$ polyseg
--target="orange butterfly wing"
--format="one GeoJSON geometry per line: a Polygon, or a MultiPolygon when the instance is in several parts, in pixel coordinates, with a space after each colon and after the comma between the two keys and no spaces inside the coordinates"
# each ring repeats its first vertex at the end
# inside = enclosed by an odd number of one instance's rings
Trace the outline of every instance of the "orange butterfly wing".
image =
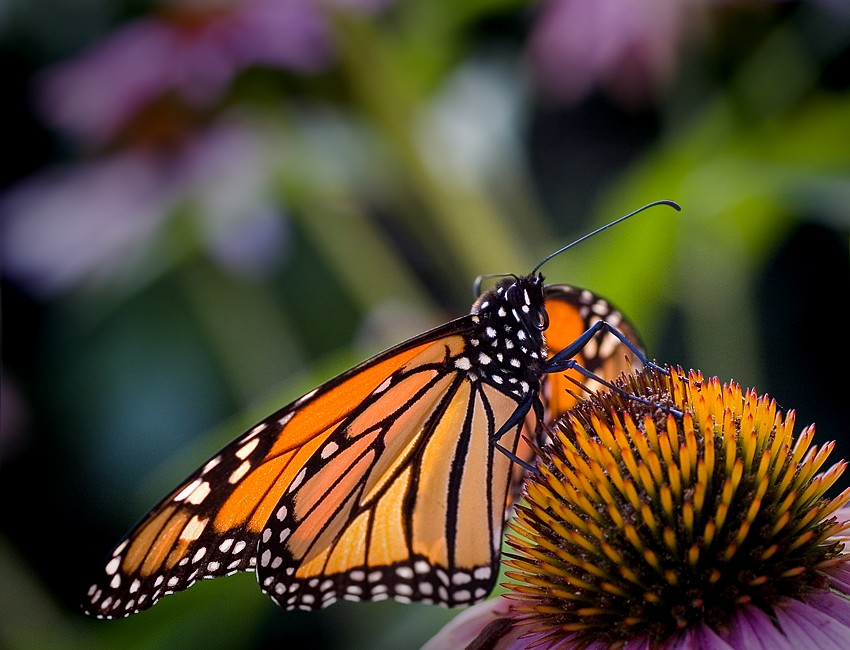
{"type": "MultiPolygon", "coordinates": [[[[459,606],[479,601],[492,589],[497,576],[504,506],[524,476],[492,443],[495,434],[526,400],[542,392],[547,419],[567,408],[572,400],[563,389],[575,386],[560,376],[543,376],[544,343],[538,325],[549,311],[550,355],[570,343],[599,317],[616,324],[620,314],[595,295],[560,284],[544,289],[539,275],[505,281],[481,297],[469,315],[401,344],[348,371],[273,414],[225,447],[160,502],[114,549],[100,577],[90,588],[83,610],[104,619],[126,616],[148,608],[164,595],[185,589],[196,581],[256,568],[262,589],[284,608],[316,609],[340,599],[417,601],[459,606]]],[[[627,347],[604,332],[586,347],[578,361],[609,380],[626,367],[627,347]]],[[[531,448],[519,441],[520,424],[501,437],[500,445],[530,460],[531,448]]],[[[638,342],[630,327],[619,322],[629,339],[638,342]]],[[[537,434],[535,422],[525,435],[537,434]]]]}
{"type": "Polygon", "coordinates": [[[83,607],[86,614],[104,618],[124,617],[148,608],[163,596],[188,588],[199,579],[217,577],[251,569],[255,567],[260,536],[286,488],[294,482],[309,458],[318,452],[341,422],[404,365],[430,348],[457,349],[463,345],[462,334],[472,328],[471,317],[462,318],[396,346],[344,373],[266,418],[217,453],[151,510],[112,551],[99,580],[90,586],[83,607]]]}
{"type": "MultiPolygon", "coordinates": [[[[482,599],[490,592],[496,579],[511,461],[491,444],[494,434],[516,409],[520,400],[463,373],[441,373],[446,364],[453,365],[462,357],[426,358],[419,358],[393,375],[384,392],[369,399],[341,425],[344,435],[305,464],[303,480],[297,479],[284,494],[260,541],[258,577],[262,588],[284,609],[324,607],[338,600],[379,600],[391,597],[404,602],[413,600],[450,606],[467,605],[482,599]],[[400,407],[396,401],[399,396],[406,398],[400,407]]],[[[518,426],[502,438],[502,444],[513,451],[518,437],[518,426]]],[[[429,348],[422,355],[437,353],[429,348]]]]}
{"type": "MultiPolygon", "coordinates": [[[[567,347],[596,322],[603,320],[619,330],[638,350],[643,351],[644,347],[634,328],[611,303],[590,291],[567,285],[547,285],[545,292],[545,303],[550,325],[545,332],[549,357],[567,347]]],[[[575,360],[584,368],[608,381],[614,381],[621,373],[642,368],[643,362],[612,333],[603,331],[595,337],[576,355],[575,360]]],[[[575,393],[582,394],[576,382],[586,387],[587,391],[596,391],[603,387],[597,382],[574,370],[563,373],[553,373],[545,375],[541,394],[547,414],[546,421],[552,421],[564,413],[576,403],[575,393]]]]}
{"type": "MultiPolygon", "coordinates": [[[[635,329],[609,301],[588,290],[562,284],[545,286],[545,305],[550,324],[545,331],[548,358],[567,347],[599,320],[603,320],[615,327],[642,353],[644,347],[635,329]]],[[[584,368],[608,381],[614,381],[621,373],[642,368],[644,363],[615,335],[604,331],[594,337],[576,356],[575,360],[584,368]]],[[[544,408],[544,422],[552,423],[578,402],[578,398],[605,387],[575,370],[562,373],[551,373],[544,376],[541,383],[540,398],[544,408]]],[[[518,446],[517,456],[532,464],[536,454],[527,441],[535,441],[539,446],[546,441],[546,434],[541,429],[534,414],[529,413],[518,446]]],[[[513,488],[509,496],[508,509],[519,495],[526,471],[521,465],[513,465],[513,488]]]]}

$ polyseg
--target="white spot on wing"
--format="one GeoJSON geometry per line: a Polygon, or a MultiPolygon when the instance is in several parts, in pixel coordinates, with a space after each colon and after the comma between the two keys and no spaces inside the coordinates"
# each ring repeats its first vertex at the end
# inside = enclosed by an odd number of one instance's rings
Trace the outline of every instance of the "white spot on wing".
{"type": "Polygon", "coordinates": [[[295,490],[301,484],[304,479],[306,475],[306,468],[302,468],[290,485],[287,491],[291,492],[295,490]]]}
{"type": "Polygon", "coordinates": [[[260,423],[253,428],[248,434],[245,439],[247,441],[256,436],[268,427],[268,423],[260,423]]]}
{"type": "Polygon", "coordinates": [[[373,392],[373,394],[379,394],[383,392],[391,385],[392,381],[392,376],[390,376],[381,383],[373,392]]]}
{"type": "Polygon", "coordinates": [[[202,479],[196,479],[190,483],[174,497],[173,501],[181,501],[185,499],[190,494],[200,485],[202,479]]]}
{"type": "Polygon", "coordinates": [[[216,456],[216,457],[212,459],[204,466],[202,470],[202,474],[206,474],[215,467],[221,462],[220,456],[216,456]]]}
{"type": "Polygon", "coordinates": [[[315,395],[318,389],[319,388],[317,388],[310,391],[297,400],[296,404],[300,405],[307,401],[315,395]]]}
{"type": "Polygon", "coordinates": [[[485,567],[480,567],[474,570],[473,575],[476,579],[481,580],[485,580],[490,578],[492,573],[491,568],[484,566],[485,567]]]}
{"type": "Polygon", "coordinates": [[[203,481],[193,490],[186,500],[190,503],[196,505],[200,505],[209,494],[211,490],[209,482],[203,481]]]}
{"type": "Polygon", "coordinates": [[[457,572],[452,575],[451,581],[455,585],[462,585],[471,582],[472,578],[468,573],[464,572],[457,572]]]}
{"type": "Polygon", "coordinates": [[[255,450],[259,443],[259,438],[253,438],[253,439],[236,451],[235,455],[242,460],[244,460],[255,450]]]}
{"type": "Polygon", "coordinates": [[[331,441],[323,448],[320,454],[322,459],[326,459],[332,455],[337,451],[339,447],[336,442],[331,441]]]}
{"type": "Polygon", "coordinates": [[[455,367],[462,370],[469,370],[471,367],[471,363],[469,359],[465,357],[460,357],[455,360],[455,367]]]}
{"type": "Polygon", "coordinates": [[[250,461],[245,460],[230,476],[227,481],[231,484],[235,484],[241,480],[250,469],[251,465],[250,461]]]}
{"type": "Polygon", "coordinates": [[[116,572],[120,564],[121,558],[119,557],[115,557],[106,565],[105,570],[107,574],[112,575],[116,572]]]}

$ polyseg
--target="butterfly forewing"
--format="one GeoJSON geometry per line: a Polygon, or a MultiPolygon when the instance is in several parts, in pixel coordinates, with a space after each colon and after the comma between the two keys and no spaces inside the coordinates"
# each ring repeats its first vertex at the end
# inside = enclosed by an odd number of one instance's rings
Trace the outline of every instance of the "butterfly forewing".
{"type": "Polygon", "coordinates": [[[254,568],[257,561],[257,547],[261,534],[285,489],[297,481],[308,459],[320,450],[339,423],[398,369],[438,340],[461,341],[457,334],[471,328],[469,316],[404,343],[344,373],[259,423],[213,456],[165,498],[114,548],[99,579],[89,587],[82,609],[88,614],[102,618],[125,617],[150,607],[163,596],[186,589],[200,579],[216,577],[254,568]]]}
{"type": "MultiPolygon", "coordinates": [[[[600,319],[617,328],[639,351],[644,349],[634,329],[611,303],[590,291],[566,285],[548,285],[545,290],[546,308],[549,318],[549,326],[545,332],[549,357],[568,346],[600,319]]],[[[640,369],[643,365],[640,359],[618,338],[610,332],[602,331],[596,336],[576,355],[575,360],[585,369],[608,381],[612,381],[623,372],[640,369]]],[[[546,421],[552,421],[564,413],[576,403],[575,393],[586,394],[605,388],[594,380],[574,370],[563,373],[547,374],[543,379],[543,402],[547,412],[546,421]]]]}

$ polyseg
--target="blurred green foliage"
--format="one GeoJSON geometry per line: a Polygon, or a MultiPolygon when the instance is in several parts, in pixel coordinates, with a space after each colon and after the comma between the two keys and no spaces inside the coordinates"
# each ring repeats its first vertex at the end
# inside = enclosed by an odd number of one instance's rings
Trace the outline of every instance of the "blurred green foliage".
{"type": "MultiPolygon", "coordinates": [[[[20,0],[0,10],[0,55],[11,72],[3,122],[8,132],[3,210],[3,437],[0,452],[0,645],[11,648],[96,647],[241,647],[416,648],[453,614],[434,607],[346,603],[318,613],[280,613],[247,575],[206,582],[128,620],[106,623],[84,619],[75,606],[105,553],[146,509],[210,454],[264,415],[380,349],[466,311],[475,275],[527,271],[546,254],[609,220],[659,198],[681,203],[682,214],[658,208],[588,241],[545,265],[547,279],[588,287],[617,303],[643,335],[650,356],[769,392],[803,424],[817,421],[819,441],[838,439],[834,460],[850,455],[842,409],[848,357],[843,310],[847,308],[850,209],[850,14],[836,2],[687,4],[679,18],[701,22],[700,39],[681,24],[662,37],[689,44],[675,49],[672,72],[632,103],[610,88],[618,80],[639,85],[653,69],[624,68],[572,102],[549,99],[528,55],[530,40],[549,15],[545,5],[506,0],[384,2],[385,8],[337,11],[327,2],[321,15],[331,53],[317,69],[253,64],[237,71],[213,100],[193,105],[171,87],[144,105],[105,140],[93,142],[61,127],[36,97],[43,74],[133,23],[168,19],[168,4],[51,1],[32,5],[20,0]],[[157,227],[112,249],[103,242],[116,222],[108,204],[76,210],[68,197],[91,198],[77,173],[140,152],[155,155],[157,172],[177,177],[155,215],[157,227]],[[233,149],[220,176],[181,175],[182,148],[223,124],[249,136],[250,149],[233,149]],[[70,173],[57,215],[37,215],[15,198],[32,179],[47,178],[36,194],[51,196],[54,169],[70,173]],[[264,216],[230,224],[228,214],[246,205],[264,216]],[[246,188],[226,185],[246,169],[246,188]],[[78,256],[85,272],[68,274],[78,256]]],[[[565,77],[585,64],[578,59],[562,62],[565,77]]]]}

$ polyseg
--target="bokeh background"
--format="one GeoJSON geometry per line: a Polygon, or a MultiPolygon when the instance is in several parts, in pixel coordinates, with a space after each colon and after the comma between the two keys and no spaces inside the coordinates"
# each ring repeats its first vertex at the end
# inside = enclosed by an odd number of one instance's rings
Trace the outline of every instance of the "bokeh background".
{"type": "Polygon", "coordinates": [[[819,441],[837,440],[833,461],[850,456],[847,410],[850,189],[850,6],[842,0],[792,2],[715,0],[242,0],[6,0],[0,7],[0,60],[3,72],[0,255],[2,262],[2,435],[0,451],[0,647],[416,648],[453,614],[435,607],[344,603],[318,613],[283,613],[261,595],[251,574],[203,583],[128,621],[88,621],[77,610],[80,597],[112,545],[167,490],[252,422],[372,353],[468,310],[478,273],[528,272],[542,257],[595,227],[655,199],[676,199],[683,213],[656,207],[549,262],[546,278],[592,288],[620,306],[641,333],[651,356],[759,388],[798,413],[798,427],[816,421],[819,441]]]}

